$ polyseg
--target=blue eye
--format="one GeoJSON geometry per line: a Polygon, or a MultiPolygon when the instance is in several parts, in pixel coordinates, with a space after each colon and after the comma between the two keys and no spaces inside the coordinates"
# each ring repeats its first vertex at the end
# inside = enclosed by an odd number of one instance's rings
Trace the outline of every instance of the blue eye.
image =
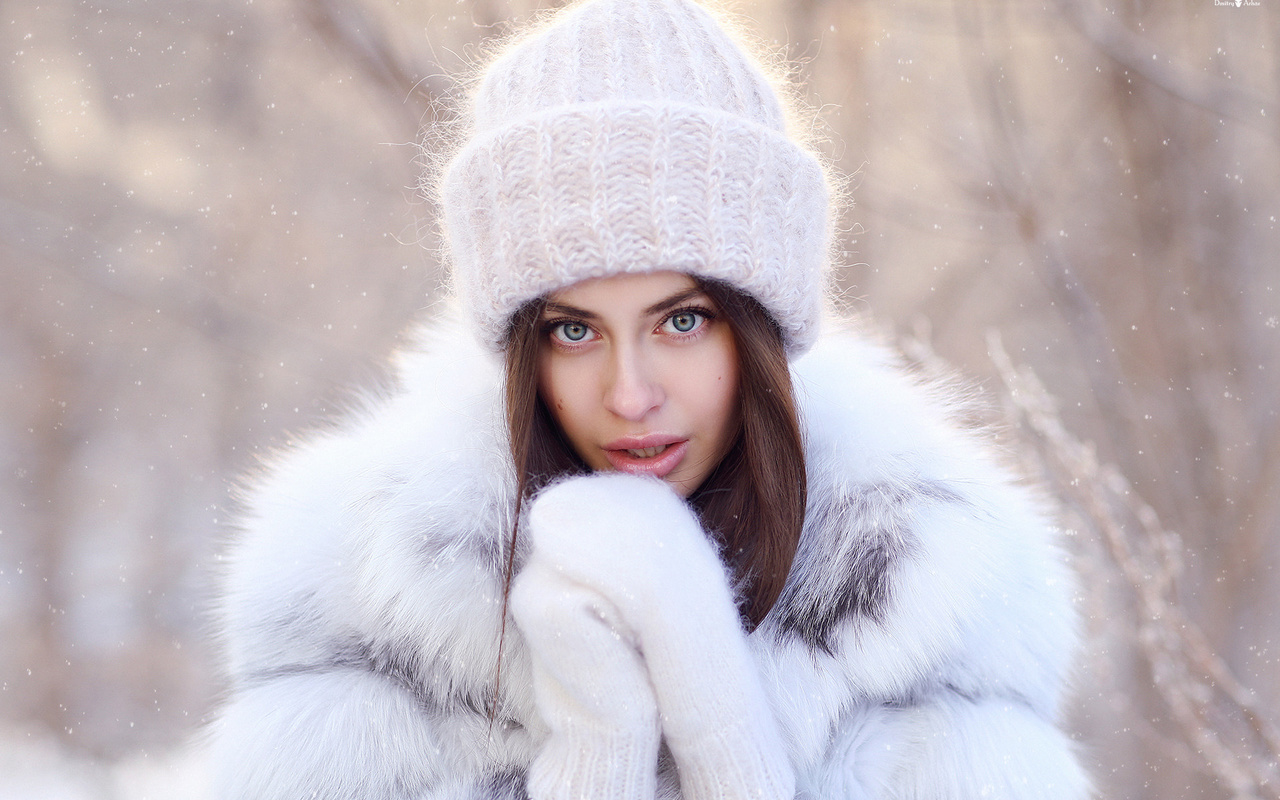
{"type": "Polygon", "coordinates": [[[570,342],[580,342],[587,338],[590,331],[588,326],[580,322],[567,322],[559,324],[555,327],[554,332],[560,339],[570,342]]]}
{"type": "Polygon", "coordinates": [[[690,310],[684,310],[675,313],[667,319],[666,323],[669,329],[675,333],[684,334],[690,333],[697,329],[704,322],[706,318],[703,314],[690,310]]]}
{"type": "Polygon", "coordinates": [[[672,325],[677,331],[684,332],[688,332],[694,329],[698,321],[697,315],[690,312],[682,312],[672,317],[672,325]]]}

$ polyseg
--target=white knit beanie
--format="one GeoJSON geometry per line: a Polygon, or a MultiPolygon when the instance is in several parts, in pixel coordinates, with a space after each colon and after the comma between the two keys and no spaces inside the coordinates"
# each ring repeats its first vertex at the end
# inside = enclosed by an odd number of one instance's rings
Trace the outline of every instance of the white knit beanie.
{"type": "Polygon", "coordinates": [[[824,171],[815,156],[788,137],[781,103],[763,72],[705,9],[688,0],[589,0],[557,14],[552,22],[510,48],[483,73],[472,99],[473,136],[446,168],[442,189],[444,220],[457,287],[482,326],[482,336],[495,350],[502,346],[512,315],[526,302],[585,279],[619,274],[672,270],[727,282],[762,303],[782,329],[788,354],[804,352],[815,338],[823,304],[829,230],[828,195],[824,171]]]}

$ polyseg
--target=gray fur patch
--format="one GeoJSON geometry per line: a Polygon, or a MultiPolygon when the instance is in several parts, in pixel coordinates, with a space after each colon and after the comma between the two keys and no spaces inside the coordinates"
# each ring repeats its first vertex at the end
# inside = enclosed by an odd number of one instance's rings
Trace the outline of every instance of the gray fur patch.
{"type": "Polygon", "coordinates": [[[483,797],[495,800],[529,800],[526,785],[527,778],[525,769],[513,767],[500,773],[492,775],[485,784],[483,797]]]}
{"type": "Polygon", "coordinates": [[[408,648],[386,646],[373,648],[363,644],[360,649],[364,666],[374,673],[389,678],[413,696],[418,706],[427,711],[443,711],[442,704],[424,686],[419,677],[421,673],[419,661],[408,648]]]}
{"type": "Polygon", "coordinates": [[[661,743],[658,756],[657,767],[657,779],[656,796],[657,800],[680,800],[681,796],[679,781],[679,775],[676,763],[667,743],[664,737],[661,743]]]}
{"type": "MultiPolygon", "coordinates": [[[[363,647],[363,665],[372,671],[390,678],[414,696],[420,708],[429,713],[441,715],[472,714],[487,719],[491,702],[492,683],[482,682],[471,685],[460,685],[456,679],[450,679],[448,670],[433,662],[422,662],[408,646],[384,646],[376,648],[363,647]]],[[[494,722],[520,728],[516,721],[501,716],[494,722]]]]}
{"type": "Polygon", "coordinates": [[[798,636],[811,648],[833,653],[831,637],[838,624],[851,617],[862,618],[883,625],[893,600],[893,576],[898,566],[915,555],[920,545],[912,526],[917,510],[927,505],[964,502],[963,498],[943,483],[933,481],[864,484],[825,494],[829,499],[809,509],[795,567],[774,611],[780,634],[798,636]]]}
{"type": "MultiPolygon", "coordinates": [[[[425,713],[435,716],[471,714],[487,718],[490,698],[485,692],[490,684],[481,684],[467,691],[451,681],[432,680],[432,676],[442,672],[422,663],[409,647],[381,644],[375,647],[364,642],[336,643],[329,657],[321,661],[283,665],[250,671],[244,678],[246,685],[258,685],[279,679],[305,675],[319,675],[336,671],[363,670],[388,678],[415,699],[416,705],[425,713]]],[[[517,721],[500,717],[496,722],[515,728],[521,727],[517,721]]]]}
{"type": "Polygon", "coordinates": [[[461,559],[478,563],[495,576],[500,576],[505,572],[510,525],[505,521],[494,527],[489,522],[490,516],[482,509],[474,514],[475,527],[458,527],[456,518],[447,511],[439,514],[439,518],[423,516],[412,520],[413,555],[418,569],[422,574],[429,574],[432,570],[461,559]]]}

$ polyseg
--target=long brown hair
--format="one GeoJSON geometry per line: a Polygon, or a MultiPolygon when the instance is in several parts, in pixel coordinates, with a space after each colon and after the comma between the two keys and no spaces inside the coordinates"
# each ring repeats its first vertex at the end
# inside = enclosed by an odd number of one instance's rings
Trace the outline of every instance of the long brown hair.
{"type": "MultiPolygon", "coordinates": [[[[717,540],[741,601],[740,613],[748,630],[758,626],[781,594],[798,545],[806,501],[806,478],[802,440],[781,331],[759,302],[720,281],[696,280],[733,331],[739,363],[740,430],[727,455],[689,499],[706,530],[717,540]]],[[[545,298],[526,303],[513,317],[506,341],[506,415],[518,488],[514,521],[509,540],[503,584],[503,630],[524,501],[556,477],[587,471],[538,395],[537,355],[543,334],[541,319],[545,298]]]]}

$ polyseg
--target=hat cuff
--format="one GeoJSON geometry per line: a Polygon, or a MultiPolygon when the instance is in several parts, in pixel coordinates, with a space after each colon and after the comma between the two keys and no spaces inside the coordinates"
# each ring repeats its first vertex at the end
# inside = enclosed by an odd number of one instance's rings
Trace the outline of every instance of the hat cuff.
{"type": "Polygon", "coordinates": [[[737,116],[707,108],[666,103],[621,103],[614,101],[561,107],[476,136],[448,167],[443,186],[444,215],[458,288],[478,315],[487,344],[500,350],[510,318],[524,303],[582,280],[619,274],[673,270],[727,282],[761,302],[781,328],[789,355],[805,351],[815,337],[822,304],[828,236],[827,187],[817,159],[776,131],[737,116]]]}

